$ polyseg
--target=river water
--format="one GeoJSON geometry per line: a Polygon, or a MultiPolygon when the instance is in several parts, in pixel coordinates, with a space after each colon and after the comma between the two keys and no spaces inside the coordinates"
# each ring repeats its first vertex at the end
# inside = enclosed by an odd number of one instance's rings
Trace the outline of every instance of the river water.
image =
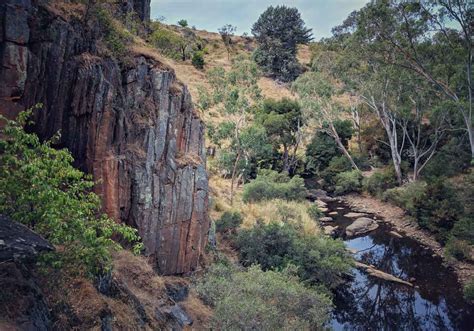
{"type": "Polygon", "coordinates": [[[378,229],[367,234],[352,238],[344,238],[344,228],[355,220],[342,216],[351,211],[342,201],[328,202],[329,211],[338,211],[338,216],[330,215],[335,220],[327,225],[337,225],[339,229],[337,236],[343,239],[349,249],[359,251],[355,255],[355,259],[414,284],[413,287],[372,277],[361,271],[354,268],[352,280],[338,288],[335,295],[335,307],[330,326],[336,330],[470,330],[474,330],[474,306],[463,299],[462,288],[453,272],[443,265],[441,258],[434,255],[432,251],[416,241],[406,237],[400,238],[390,234],[391,226],[386,223],[381,223],[378,229]]]}

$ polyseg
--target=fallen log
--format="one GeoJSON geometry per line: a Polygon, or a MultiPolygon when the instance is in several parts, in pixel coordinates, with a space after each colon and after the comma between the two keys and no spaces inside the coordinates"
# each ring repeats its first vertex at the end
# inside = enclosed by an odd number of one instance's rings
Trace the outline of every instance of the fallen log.
{"type": "Polygon", "coordinates": [[[415,286],[411,283],[403,280],[390,274],[386,273],[371,266],[357,261],[356,260],[355,265],[356,267],[364,271],[371,276],[381,279],[398,283],[412,287],[415,286]]]}

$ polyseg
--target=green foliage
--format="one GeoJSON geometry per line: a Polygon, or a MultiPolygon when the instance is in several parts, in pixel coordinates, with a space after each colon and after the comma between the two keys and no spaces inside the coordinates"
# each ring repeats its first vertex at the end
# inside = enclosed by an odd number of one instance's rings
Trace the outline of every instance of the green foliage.
{"type": "Polygon", "coordinates": [[[456,258],[456,259],[461,261],[466,260],[471,260],[471,252],[473,249],[472,245],[471,245],[467,242],[463,240],[458,240],[453,237],[451,238],[450,238],[446,244],[446,253],[450,256],[456,258]]]}
{"type": "Polygon", "coordinates": [[[414,214],[420,226],[429,230],[434,233],[437,239],[442,242],[446,242],[448,238],[448,234],[462,214],[464,208],[457,198],[455,190],[450,184],[439,179],[437,179],[427,185],[424,194],[415,198],[414,203],[414,214]]]}
{"type": "Polygon", "coordinates": [[[322,284],[330,288],[340,284],[342,275],[349,272],[352,260],[346,251],[343,242],[322,236],[303,234],[294,226],[288,223],[281,224],[275,223],[266,224],[259,223],[251,229],[243,229],[239,232],[236,242],[242,262],[246,266],[256,264],[261,265],[263,270],[280,269],[292,264],[296,265],[301,278],[308,281],[312,284],[322,284]]]}
{"type": "Polygon", "coordinates": [[[311,174],[318,174],[326,168],[328,167],[331,159],[341,154],[334,139],[328,135],[322,132],[317,132],[313,137],[308,145],[306,149],[306,171],[311,174]]]}
{"type": "Polygon", "coordinates": [[[100,27],[104,33],[104,40],[106,44],[108,49],[111,51],[113,56],[120,58],[126,55],[127,48],[127,44],[131,42],[132,38],[131,34],[116,23],[107,9],[98,7],[96,9],[96,16],[98,20],[100,27]]]}
{"type": "Polygon", "coordinates": [[[328,189],[333,190],[334,188],[336,176],[340,173],[348,171],[351,171],[352,167],[348,159],[344,156],[339,156],[331,159],[327,168],[321,173],[321,177],[325,180],[328,189]]]}
{"type": "Polygon", "coordinates": [[[392,167],[389,167],[381,171],[377,171],[369,177],[364,178],[363,182],[363,186],[364,190],[374,196],[381,197],[385,191],[396,186],[397,183],[394,171],[392,167]]]}
{"type": "MultiPolygon", "coordinates": [[[[72,166],[73,158],[66,149],[58,150],[51,148],[58,136],[49,141],[41,142],[37,136],[25,132],[23,128],[28,122],[31,111],[20,113],[17,121],[8,121],[5,127],[1,130],[0,151],[0,213],[24,224],[47,239],[53,244],[62,247],[55,252],[46,254],[45,260],[57,267],[68,265],[74,270],[92,275],[105,271],[111,267],[111,251],[121,246],[111,238],[118,235],[131,242],[137,242],[139,238],[135,229],[119,224],[105,216],[100,216],[100,198],[91,191],[95,183],[89,177],[72,166]]],[[[141,249],[139,244],[136,249],[141,249]]]]}
{"type": "Polygon", "coordinates": [[[284,6],[270,6],[266,10],[259,18],[252,28],[252,32],[258,42],[258,47],[254,54],[254,58],[256,62],[263,70],[267,74],[275,77],[284,81],[289,81],[293,80],[297,77],[301,70],[296,58],[298,44],[306,44],[312,40],[311,29],[306,28],[300,14],[296,8],[291,8],[284,6]]]}
{"type": "Polygon", "coordinates": [[[255,120],[262,125],[265,129],[274,146],[274,151],[277,152],[281,149],[284,150],[281,157],[283,166],[282,167],[283,171],[289,171],[295,169],[297,146],[299,142],[299,136],[300,130],[304,123],[301,108],[298,102],[287,98],[277,101],[272,99],[268,99],[263,102],[263,106],[257,112],[255,120]]]}
{"type": "Polygon", "coordinates": [[[236,211],[225,211],[216,223],[216,230],[221,233],[232,231],[236,229],[242,224],[243,220],[243,218],[240,212],[236,211]]]}
{"type": "Polygon", "coordinates": [[[295,176],[291,178],[287,175],[270,170],[261,170],[256,179],[247,184],[244,185],[243,198],[243,202],[256,202],[266,200],[276,199],[293,200],[300,201],[304,199],[306,195],[306,190],[304,186],[304,181],[300,176],[295,176]]]}
{"type": "Polygon", "coordinates": [[[339,195],[348,193],[353,192],[360,192],[362,188],[362,181],[363,177],[360,171],[356,170],[351,170],[353,171],[348,171],[337,174],[335,178],[335,188],[334,192],[339,195]]]}
{"type": "Polygon", "coordinates": [[[384,201],[388,201],[398,206],[406,211],[413,216],[415,210],[414,206],[414,202],[416,198],[421,196],[425,193],[426,183],[422,181],[417,181],[415,182],[411,182],[399,187],[392,188],[385,191],[382,196],[384,201]]]}
{"type": "Polygon", "coordinates": [[[150,37],[150,41],[152,45],[158,49],[165,55],[172,58],[177,60],[181,58],[180,46],[183,42],[182,37],[178,34],[161,26],[162,25],[157,25],[156,29],[151,33],[150,37]]]}
{"type": "Polygon", "coordinates": [[[464,296],[467,300],[474,301],[474,279],[471,279],[468,283],[464,288],[464,296]]]}
{"type": "Polygon", "coordinates": [[[195,68],[199,69],[203,69],[204,67],[205,62],[203,53],[202,51],[198,51],[194,53],[192,59],[192,64],[195,68]]]}
{"type": "Polygon", "coordinates": [[[212,320],[212,327],[218,330],[294,330],[319,329],[328,320],[332,305],[328,296],[314,289],[305,287],[294,274],[294,270],[287,268],[281,272],[273,271],[263,271],[257,266],[253,266],[245,271],[238,271],[227,265],[219,264],[212,266],[198,283],[196,287],[198,293],[205,302],[215,308],[212,320]]]}
{"type": "Polygon", "coordinates": [[[186,19],[182,19],[177,22],[179,26],[183,27],[184,28],[188,27],[188,21],[186,19]]]}
{"type": "Polygon", "coordinates": [[[319,208],[317,204],[312,204],[310,205],[312,206],[308,207],[307,212],[311,219],[315,221],[318,221],[320,217],[322,217],[324,214],[319,208]]]}

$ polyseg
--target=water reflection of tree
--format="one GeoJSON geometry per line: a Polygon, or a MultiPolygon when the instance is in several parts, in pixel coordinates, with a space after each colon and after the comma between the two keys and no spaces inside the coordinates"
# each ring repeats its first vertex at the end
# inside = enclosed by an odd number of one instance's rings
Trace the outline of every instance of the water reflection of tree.
{"type": "MultiPolygon", "coordinates": [[[[347,321],[350,325],[349,329],[379,330],[390,329],[415,330],[451,329],[450,320],[446,317],[459,315],[459,311],[449,312],[445,304],[440,304],[441,300],[440,293],[432,293],[430,302],[421,299],[413,288],[385,281],[365,275],[359,271],[354,271],[356,281],[349,286],[340,289],[336,297],[337,307],[335,315],[336,320],[342,324],[347,321]]],[[[413,277],[409,274],[413,268],[413,255],[413,250],[401,241],[395,240],[382,233],[381,235],[375,235],[371,238],[377,246],[358,255],[358,259],[365,263],[370,264],[381,270],[401,278],[413,277]]]]}

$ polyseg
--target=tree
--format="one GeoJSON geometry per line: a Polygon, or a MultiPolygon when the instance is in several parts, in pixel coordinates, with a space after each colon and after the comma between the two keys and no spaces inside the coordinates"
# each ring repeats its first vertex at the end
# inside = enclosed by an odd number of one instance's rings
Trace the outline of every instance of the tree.
{"type": "Polygon", "coordinates": [[[218,29],[219,34],[220,34],[226,48],[228,55],[228,59],[230,59],[230,55],[232,48],[232,44],[233,44],[232,40],[232,36],[233,36],[237,28],[237,27],[234,26],[229,24],[227,24],[222,27],[218,29]]]}
{"type": "Polygon", "coordinates": [[[263,106],[257,113],[256,117],[256,121],[261,124],[265,128],[268,135],[273,141],[276,150],[283,149],[283,171],[288,173],[293,171],[297,161],[296,157],[302,138],[302,128],[304,124],[301,108],[298,102],[285,98],[279,101],[269,99],[264,101],[263,106]]]}
{"type": "Polygon", "coordinates": [[[474,158],[474,124],[472,110],[473,97],[472,66],[473,55],[472,30],[472,11],[469,7],[469,1],[461,0],[441,0],[439,1],[411,2],[392,2],[384,1],[372,2],[358,12],[352,15],[343,28],[337,30],[341,32],[352,34],[356,40],[353,45],[358,44],[364,49],[372,61],[391,64],[412,72],[428,82],[440,92],[455,105],[458,113],[463,119],[465,129],[469,138],[472,158],[474,158]]]}
{"type": "Polygon", "coordinates": [[[179,26],[183,27],[184,28],[188,27],[188,21],[184,19],[182,19],[177,22],[179,26]]]}
{"type": "MultiPolygon", "coordinates": [[[[220,110],[228,119],[216,130],[212,138],[222,149],[219,153],[227,175],[231,176],[231,183],[230,202],[233,203],[234,190],[235,184],[241,178],[248,174],[252,159],[260,158],[272,149],[268,142],[266,133],[263,127],[252,124],[253,110],[256,105],[261,102],[261,93],[257,84],[259,72],[255,64],[246,57],[238,57],[233,62],[231,70],[227,72],[222,68],[217,67],[208,72],[208,81],[211,87],[210,93],[201,89],[200,99],[205,99],[206,106],[218,105],[220,110]]],[[[201,105],[205,103],[200,100],[201,105]]]]}
{"type": "Polygon", "coordinates": [[[298,93],[302,100],[303,107],[309,111],[311,117],[319,124],[319,129],[332,137],[336,142],[338,147],[351,164],[353,169],[359,170],[352,157],[343,142],[336,128],[335,123],[341,118],[341,114],[344,109],[333,100],[334,89],[329,77],[321,73],[313,72],[308,72],[298,78],[294,83],[292,88],[298,93]]]}
{"type": "Polygon", "coordinates": [[[254,54],[254,58],[257,63],[263,70],[265,74],[273,76],[284,81],[293,81],[298,75],[300,70],[296,57],[298,44],[306,44],[312,40],[311,29],[305,27],[305,24],[296,8],[291,8],[284,6],[270,6],[266,10],[259,18],[252,28],[252,32],[258,42],[258,47],[254,54]]]}
{"type": "MultiPolygon", "coordinates": [[[[26,133],[23,128],[26,124],[32,124],[28,120],[32,110],[20,113],[16,121],[9,121],[2,117],[0,119],[6,121],[6,125],[0,132],[0,209],[0,213],[8,216],[14,220],[24,224],[44,237],[53,244],[61,248],[44,256],[44,260],[56,267],[67,265],[73,270],[91,276],[108,271],[111,267],[111,250],[119,249],[120,245],[112,239],[121,237],[130,242],[139,241],[137,230],[116,222],[104,215],[100,217],[100,198],[91,191],[95,183],[86,175],[72,166],[73,158],[66,149],[58,150],[51,147],[58,140],[59,135],[48,141],[42,143],[35,134],[26,133]]],[[[141,245],[134,247],[139,250],[141,245]]]]}

